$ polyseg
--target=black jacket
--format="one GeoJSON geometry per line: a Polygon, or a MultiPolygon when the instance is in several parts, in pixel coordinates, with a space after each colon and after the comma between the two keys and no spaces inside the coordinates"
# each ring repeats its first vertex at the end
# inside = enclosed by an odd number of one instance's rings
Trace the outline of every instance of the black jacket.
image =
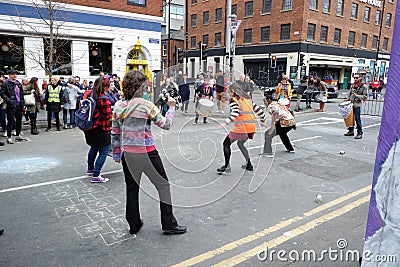
{"type": "Polygon", "coordinates": [[[0,91],[0,95],[7,105],[7,110],[14,109],[16,108],[17,104],[17,99],[15,93],[15,85],[17,85],[20,90],[20,106],[24,106],[24,101],[22,85],[17,80],[15,83],[7,79],[3,84],[1,87],[0,91]]]}

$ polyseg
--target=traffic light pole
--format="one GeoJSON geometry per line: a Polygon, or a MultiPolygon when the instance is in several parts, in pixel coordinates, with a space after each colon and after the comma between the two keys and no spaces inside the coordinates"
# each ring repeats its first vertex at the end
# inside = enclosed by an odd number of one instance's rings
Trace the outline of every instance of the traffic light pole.
{"type": "Polygon", "coordinates": [[[231,41],[231,32],[230,28],[231,12],[232,0],[227,0],[226,3],[227,7],[226,8],[227,12],[226,21],[226,27],[225,42],[225,46],[226,62],[225,75],[227,79],[228,82],[230,82],[231,72],[231,51],[230,47],[231,41]]]}
{"type": "Polygon", "coordinates": [[[200,56],[199,59],[199,74],[202,73],[202,62],[203,54],[202,56],[203,52],[203,45],[201,41],[200,40],[199,45],[200,56]]]}

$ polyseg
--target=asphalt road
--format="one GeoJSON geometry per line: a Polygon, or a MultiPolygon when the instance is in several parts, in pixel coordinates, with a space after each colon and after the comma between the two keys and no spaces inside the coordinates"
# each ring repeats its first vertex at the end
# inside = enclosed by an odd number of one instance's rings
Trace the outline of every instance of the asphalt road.
{"type": "Polygon", "coordinates": [[[157,145],[171,183],[175,215],[179,223],[188,227],[187,234],[176,236],[164,236],[161,231],[159,210],[154,189],[147,179],[142,179],[141,210],[144,226],[137,236],[129,236],[125,219],[125,185],[120,165],[108,158],[103,169],[103,176],[110,178],[110,182],[103,184],[91,184],[85,173],[88,148],[79,129],[64,130],[60,132],[42,132],[36,136],[25,135],[32,140],[0,147],[0,226],[6,230],[0,238],[0,266],[235,266],[358,266],[358,258],[354,261],[325,259],[292,261],[287,257],[290,251],[314,250],[317,254],[330,248],[345,252],[349,250],[362,251],[380,117],[362,116],[365,135],[361,141],[342,135],[347,130],[336,112],[338,100],[332,100],[327,105],[324,114],[311,111],[297,113],[298,130],[289,132],[290,139],[294,142],[296,153],[288,154],[276,137],[275,158],[258,158],[263,142],[262,132],[259,128],[254,140],[247,142],[255,169],[252,173],[243,171],[240,166],[244,161],[237,147],[233,144],[232,175],[217,175],[215,171],[223,163],[222,144],[226,131],[217,127],[222,120],[221,116],[212,117],[209,124],[192,125],[194,115],[177,112],[172,131],[162,131],[153,127],[157,145]],[[287,251],[286,257],[277,258],[277,254],[262,260],[266,249],[287,251]],[[323,203],[315,203],[317,193],[323,196],[323,203]],[[338,239],[342,245],[345,238],[347,246],[338,249],[338,239]],[[345,150],[344,156],[338,153],[345,150]]]}

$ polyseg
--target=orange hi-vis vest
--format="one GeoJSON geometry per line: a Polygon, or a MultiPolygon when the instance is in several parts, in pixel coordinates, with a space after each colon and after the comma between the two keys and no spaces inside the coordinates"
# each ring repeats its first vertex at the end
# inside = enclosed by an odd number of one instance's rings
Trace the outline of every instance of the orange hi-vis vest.
{"type": "Polygon", "coordinates": [[[256,120],[253,109],[252,100],[250,99],[238,98],[240,99],[234,98],[233,97],[233,101],[235,101],[239,107],[239,116],[236,117],[234,121],[234,126],[232,130],[233,133],[255,133],[256,131],[256,120]]]}

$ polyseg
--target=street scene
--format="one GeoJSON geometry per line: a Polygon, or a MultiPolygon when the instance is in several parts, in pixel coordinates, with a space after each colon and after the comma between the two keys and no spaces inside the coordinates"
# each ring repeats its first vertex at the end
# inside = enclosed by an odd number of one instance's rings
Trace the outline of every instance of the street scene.
{"type": "MultiPolygon", "coordinates": [[[[192,104],[187,114],[178,111],[171,131],[154,130],[154,135],[170,181],[176,217],[180,223],[189,227],[186,235],[171,237],[162,235],[154,190],[147,179],[142,179],[141,206],[144,226],[135,238],[129,234],[125,216],[125,188],[121,166],[108,157],[101,174],[111,180],[104,184],[91,184],[89,176],[85,175],[88,147],[85,143],[83,133],[78,128],[29,136],[30,140],[2,147],[2,164],[1,168],[2,184],[0,192],[2,226],[6,230],[1,238],[1,266],[24,266],[28,261],[31,266],[85,266],[89,265],[138,266],[226,266],[230,265],[247,266],[286,266],[288,262],[273,259],[262,261],[256,255],[265,248],[283,250],[315,250],[318,254],[324,249],[338,249],[336,242],[341,238],[349,244],[343,250],[362,250],[369,196],[380,118],[366,115],[362,117],[365,133],[361,141],[342,135],[347,130],[337,112],[339,99],[327,102],[326,112],[307,111],[296,114],[297,129],[289,134],[297,153],[287,153],[277,136],[274,140],[274,158],[259,157],[263,144],[263,129],[258,128],[254,140],[247,144],[255,169],[254,173],[240,169],[243,159],[237,147],[233,146],[232,174],[218,175],[215,170],[223,163],[222,142],[227,131],[216,127],[224,118],[211,116],[209,124],[193,125],[194,113],[192,104]]],[[[297,261],[294,266],[358,266],[358,258],[340,261],[327,258],[320,262],[297,261]]],[[[255,102],[261,102],[262,94],[255,94],[255,102]]]]}
{"type": "Polygon", "coordinates": [[[32,0],[0,1],[0,226],[0,266],[277,266],[342,266],[383,267],[400,266],[399,215],[399,132],[400,100],[397,95],[400,60],[391,49],[400,46],[397,0],[369,1],[270,1],[128,0],[124,1],[32,0]]]}

